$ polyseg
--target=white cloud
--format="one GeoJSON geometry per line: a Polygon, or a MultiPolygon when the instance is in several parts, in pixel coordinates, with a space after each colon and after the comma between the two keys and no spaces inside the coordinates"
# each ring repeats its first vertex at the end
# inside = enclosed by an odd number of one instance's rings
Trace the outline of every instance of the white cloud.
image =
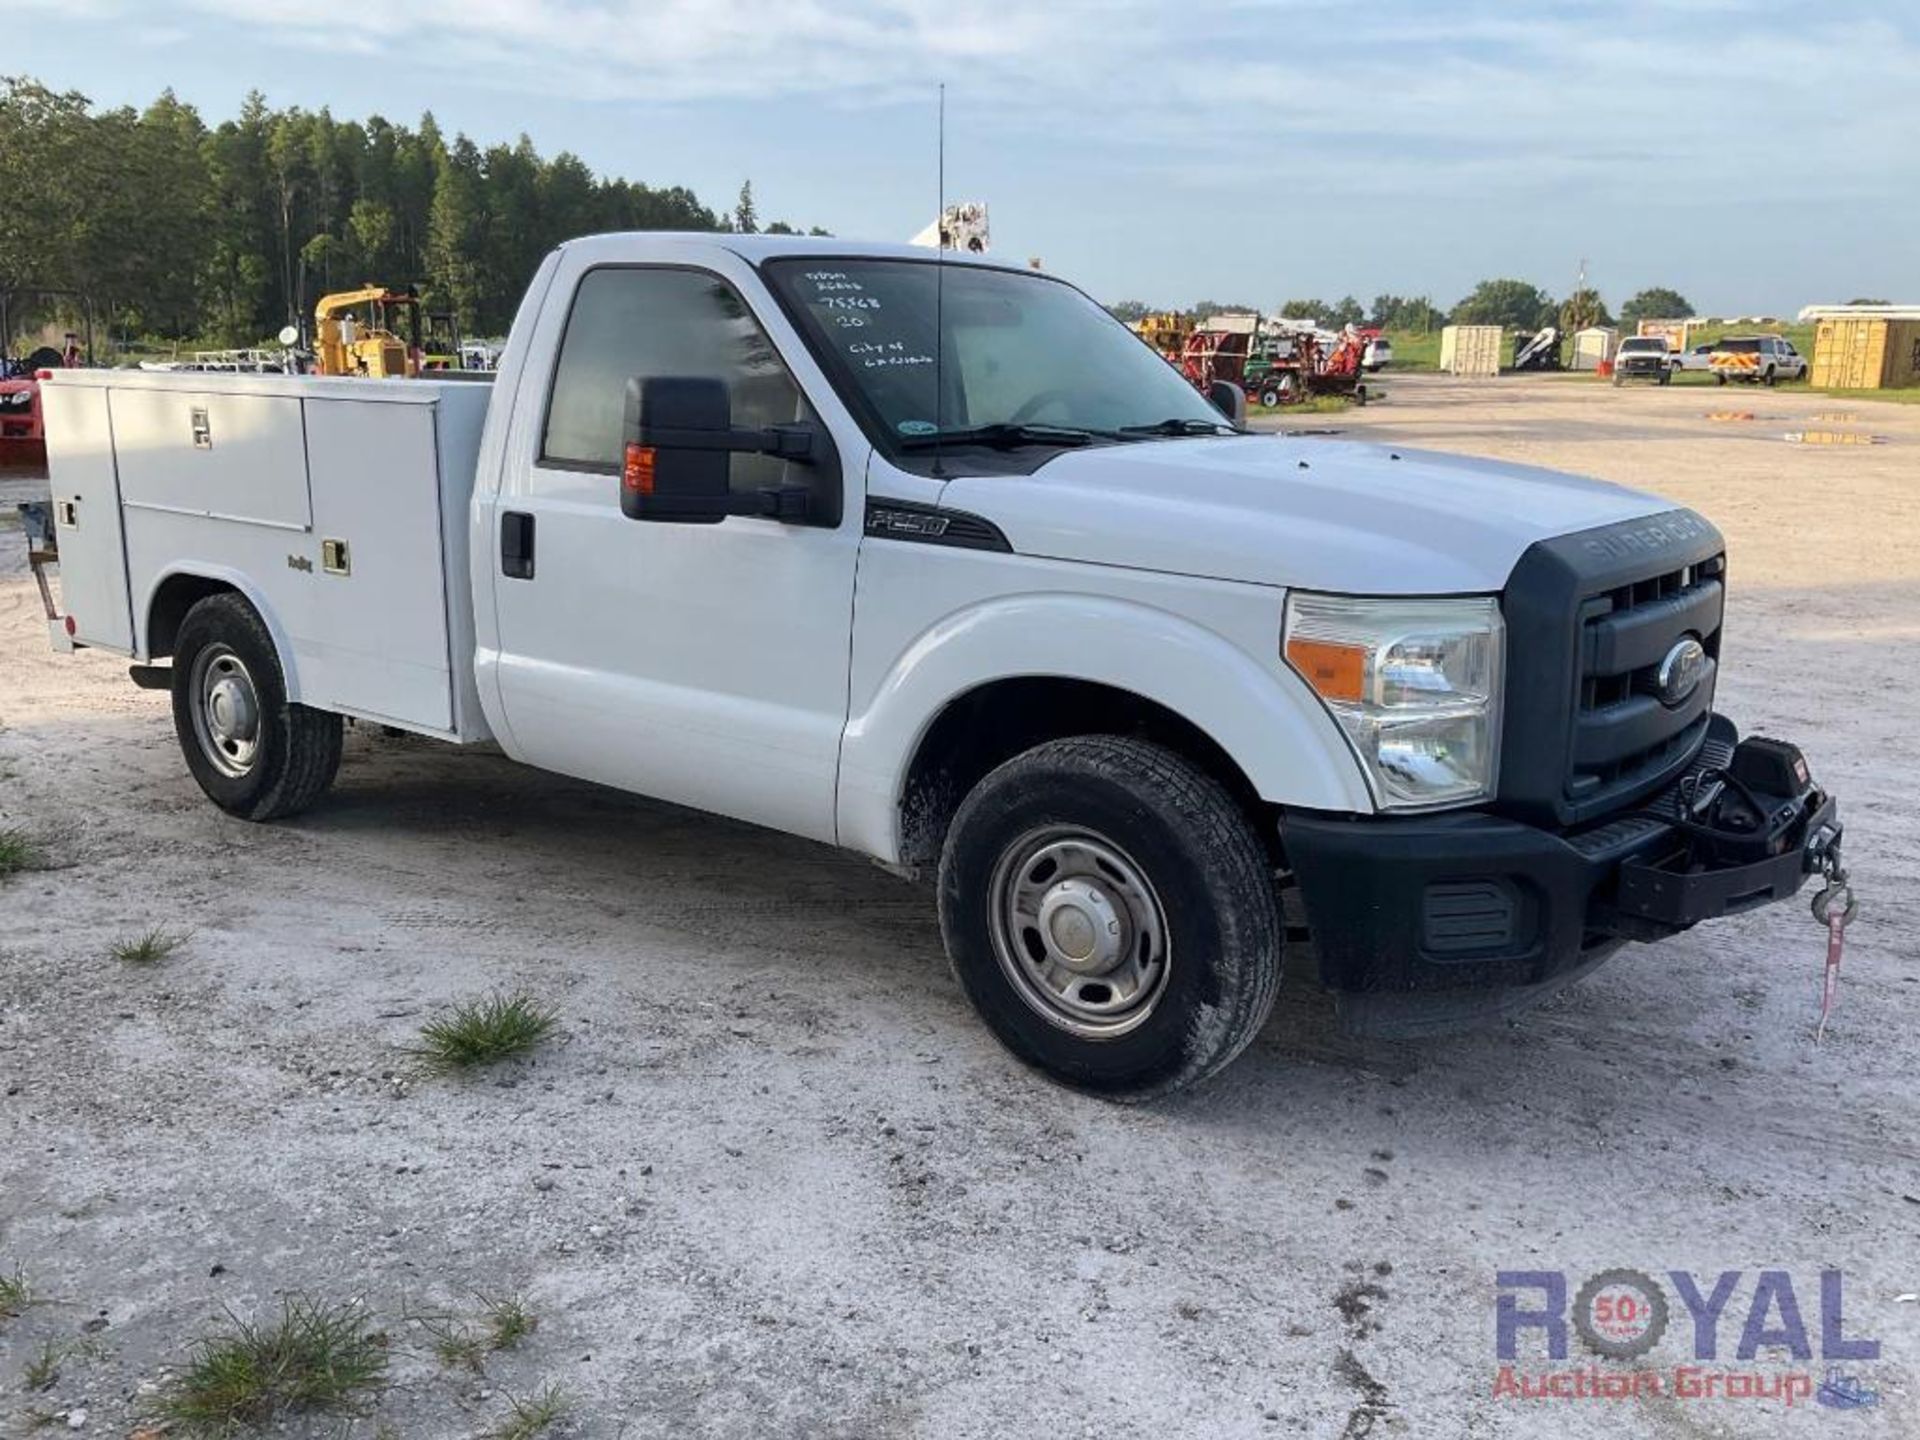
{"type": "Polygon", "coordinates": [[[1841,180],[1873,176],[1920,127],[1920,40],[1882,8],[1845,2],[1768,10],[1728,0],[1420,4],[1420,0],[1240,0],[1204,7],[1138,0],[524,0],[336,0],[321,12],[302,0],[187,0],[220,24],[325,55],[352,48],[532,96],[662,105],[802,99],[851,110],[924,99],[944,79],[978,127],[1024,135],[1064,116],[1102,142],[1159,151],[1166,169],[1231,168],[1256,144],[1291,174],[1365,192],[1389,182],[1435,192],[1465,182],[1539,186],[1630,175],[1638,156],[1659,156],[1660,179],[1727,193],[1763,179],[1841,180]],[[1879,113],[1847,115],[1852,94],[1879,113]]]}

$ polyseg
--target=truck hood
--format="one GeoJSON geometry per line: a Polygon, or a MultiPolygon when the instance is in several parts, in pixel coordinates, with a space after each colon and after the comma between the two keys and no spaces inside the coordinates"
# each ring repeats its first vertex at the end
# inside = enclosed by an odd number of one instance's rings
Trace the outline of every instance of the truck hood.
{"type": "Polygon", "coordinates": [[[940,504],[994,521],[1021,554],[1276,586],[1385,594],[1475,593],[1501,589],[1522,552],[1538,540],[1676,508],[1670,502],[1592,479],[1517,464],[1340,440],[1258,435],[1159,441],[1066,451],[1029,475],[956,477],[942,490],[940,504]]]}

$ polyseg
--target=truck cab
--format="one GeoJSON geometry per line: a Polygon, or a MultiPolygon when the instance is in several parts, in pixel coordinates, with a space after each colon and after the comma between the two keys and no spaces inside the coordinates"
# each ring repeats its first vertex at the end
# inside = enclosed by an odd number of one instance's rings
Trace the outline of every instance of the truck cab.
{"type": "Polygon", "coordinates": [[[396,724],[458,744],[494,738],[514,760],[840,845],[935,886],[944,942],[964,991],[1013,1054],[1068,1085],[1133,1099],[1210,1076],[1248,1044],[1273,1006],[1283,960],[1312,961],[1351,1024],[1372,1029],[1448,1027],[1538,1000],[1621,948],[1792,893],[1839,857],[1837,806],[1788,746],[1746,740],[1713,708],[1728,570],[1723,539],[1706,519],[1645,494],[1525,467],[1245,429],[1232,387],[1214,404],[1071,284],[988,260],[826,239],[647,234],[586,237],[555,250],[528,287],[492,385],[206,376],[55,381],[52,439],[72,642],[124,650],[142,682],[169,688],[186,763],[214,802],[247,819],[279,819],[320,801],[339,764],[342,717],[396,724]],[[1291,891],[1313,936],[1311,952],[1287,937],[1291,891]]]}

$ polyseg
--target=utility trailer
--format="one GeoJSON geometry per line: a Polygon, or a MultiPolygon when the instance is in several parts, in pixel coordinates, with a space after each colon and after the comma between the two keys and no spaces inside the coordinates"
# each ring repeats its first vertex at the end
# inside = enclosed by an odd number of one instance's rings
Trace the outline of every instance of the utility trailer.
{"type": "MultiPolygon", "coordinates": [[[[473,619],[468,567],[468,512],[490,387],[484,385],[177,372],[71,371],[44,387],[53,482],[51,544],[36,548],[38,574],[58,551],[65,615],[56,614],[42,580],[56,646],[89,646],[141,661],[171,652],[174,633],[195,601],[228,586],[247,596],[285,657],[288,701],[446,739],[487,739],[472,667],[473,619]]],[[[135,678],[164,686],[168,672],[136,664],[135,678]]]]}

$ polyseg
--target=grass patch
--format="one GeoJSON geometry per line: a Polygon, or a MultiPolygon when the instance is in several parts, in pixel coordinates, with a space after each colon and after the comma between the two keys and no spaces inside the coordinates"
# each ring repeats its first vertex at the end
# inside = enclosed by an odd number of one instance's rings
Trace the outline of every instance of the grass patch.
{"type": "Polygon", "coordinates": [[[551,1427],[567,1413],[571,1403],[563,1389],[558,1384],[551,1384],[527,1397],[507,1396],[511,1414],[493,1433],[495,1440],[533,1440],[551,1427]]]}
{"type": "Polygon", "coordinates": [[[450,1316],[422,1316],[414,1318],[432,1341],[435,1355],[443,1365],[481,1371],[488,1348],[483,1339],[465,1324],[450,1316]]]}
{"type": "Polygon", "coordinates": [[[31,1289],[22,1269],[16,1265],[11,1274],[0,1274],[0,1319],[12,1318],[20,1314],[32,1301],[31,1289]]]}
{"type": "Polygon", "coordinates": [[[1273,407],[1250,404],[1248,414],[1262,418],[1276,418],[1281,419],[1297,415],[1319,415],[1345,412],[1354,403],[1351,398],[1343,395],[1309,395],[1295,402],[1273,407]]]}
{"type": "Polygon", "coordinates": [[[1920,388],[1902,388],[1866,390],[1831,388],[1811,392],[1846,401],[1874,401],[1909,405],[1920,404],[1920,388]]]}
{"type": "Polygon", "coordinates": [[[407,1319],[420,1326],[432,1342],[435,1355],[444,1365],[461,1367],[480,1372],[489,1353],[515,1348],[536,1327],[537,1317],[520,1297],[491,1298],[479,1295],[481,1311],[476,1325],[451,1314],[408,1315],[407,1319]]]}
{"type": "Polygon", "coordinates": [[[493,1351],[511,1349],[532,1332],[538,1319],[520,1298],[510,1296],[496,1299],[482,1298],[485,1311],[488,1344],[493,1351]]]}
{"type": "Polygon", "coordinates": [[[422,1027],[419,1051],[436,1069],[455,1070],[475,1068],[526,1054],[548,1038],[557,1024],[557,1010],[522,992],[508,994],[496,994],[456,1005],[448,1014],[422,1027]]]}
{"type": "Polygon", "coordinates": [[[23,830],[16,828],[0,828],[0,879],[35,867],[41,863],[42,854],[38,843],[23,830]]]}
{"type": "Polygon", "coordinates": [[[191,937],[183,933],[169,933],[156,928],[135,939],[117,942],[111,948],[112,958],[131,964],[154,964],[168,957],[181,947],[191,937]]]}
{"type": "Polygon", "coordinates": [[[233,1332],[197,1341],[187,1370],[166,1402],[167,1415],[190,1430],[221,1433],[238,1424],[258,1425],[287,1412],[344,1410],[384,1384],[388,1363],[387,1336],[374,1328],[372,1317],[358,1304],[327,1305],[289,1296],[278,1319],[270,1324],[249,1323],[232,1316],[233,1332]]]}
{"type": "Polygon", "coordinates": [[[52,1341],[44,1342],[39,1355],[27,1364],[23,1373],[23,1382],[26,1389],[33,1392],[49,1390],[60,1377],[60,1368],[65,1352],[52,1341]]]}

